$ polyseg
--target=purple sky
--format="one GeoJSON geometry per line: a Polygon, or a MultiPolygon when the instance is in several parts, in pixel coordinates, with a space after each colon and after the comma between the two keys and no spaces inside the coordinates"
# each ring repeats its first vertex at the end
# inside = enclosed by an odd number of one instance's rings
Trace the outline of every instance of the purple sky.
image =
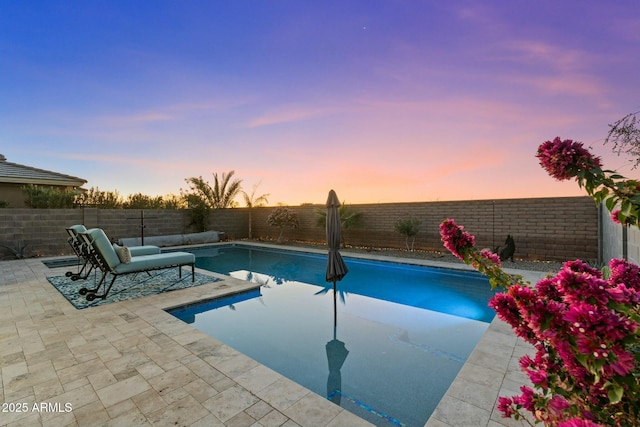
{"type": "Polygon", "coordinates": [[[235,170],[248,193],[259,182],[258,194],[270,193],[269,204],[324,203],[330,188],[346,203],[366,203],[582,195],[575,182],[557,182],[545,174],[534,157],[538,144],[558,136],[583,142],[604,159],[604,166],[636,179],[640,174],[603,144],[610,123],[640,108],[640,3],[635,0],[603,1],[255,1],[82,1],[2,2],[0,9],[0,151],[10,161],[82,177],[92,186],[126,195],[139,192],[149,195],[179,194],[186,177],[200,176],[212,182],[212,174],[235,170]]]}

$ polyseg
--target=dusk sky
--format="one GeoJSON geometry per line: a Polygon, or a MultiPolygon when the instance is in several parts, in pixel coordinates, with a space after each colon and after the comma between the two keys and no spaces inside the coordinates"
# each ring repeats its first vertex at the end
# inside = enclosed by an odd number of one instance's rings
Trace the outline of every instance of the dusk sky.
{"type": "Polygon", "coordinates": [[[582,142],[603,159],[604,167],[638,179],[640,172],[632,169],[628,159],[613,154],[611,145],[603,145],[610,123],[640,109],[640,4],[637,0],[503,1],[278,1],[3,1],[0,5],[0,151],[8,161],[86,178],[87,186],[128,194],[164,195],[186,189],[185,178],[201,176],[212,183],[214,173],[234,171],[248,193],[260,181],[257,194],[270,193],[269,204],[325,203],[330,188],[346,203],[367,203],[563,196],[583,195],[575,182],[557,182],[541,169],[535,156],[538,145],[557,136],[582,142]]]}

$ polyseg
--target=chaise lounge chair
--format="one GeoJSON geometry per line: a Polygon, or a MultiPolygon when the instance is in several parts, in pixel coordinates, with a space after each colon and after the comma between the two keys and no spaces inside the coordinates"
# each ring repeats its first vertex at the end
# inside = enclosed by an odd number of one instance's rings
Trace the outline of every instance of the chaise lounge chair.
{"type": "MultiPolygon", "coordinates": [[[[92,262],[90,251],[92,250],[91,245],[81,239],[79,235],[81,233],[86,233],[87,229],[83,224],[69,226],[66,230],[69,236],[67,241],[72,248],[79,259],[84,261],[83,265],[78,271],[78,273],[74,273],[70,271],[66,272],[66,276],[71,278],[71,280],[75,281],[80,279],[85,280],[89,275],[95,266],[92,262]]],[[[147,245],[145,246],[128,247],[131,257],[145,255],[159,254],[161,252],[159,247],[147,245]]]]}
{"type": "Polygon", "coordinates": [[[87,301],[92,301],[97,298],[105,299],[118,276],[128,274],[178,267],[179,271],[179,277],[182,277],[182,266],[191,265],[192,283],[195,279],[195,255],[187,252],[180,252],[160,253],[148,255],[139,255],[122,261],[102,229],[95,228],[79,234],[84,241],[91,246],[91,258],[94,265],[102,271],[103,275],[95,289],[82,288],[79,294],[86,295],[87,301]],[[105,280],[110,273],[113,277],[107,287],[105,280]],[[101,286],[105,286],[102,295],[97,293],[101,286]]]}

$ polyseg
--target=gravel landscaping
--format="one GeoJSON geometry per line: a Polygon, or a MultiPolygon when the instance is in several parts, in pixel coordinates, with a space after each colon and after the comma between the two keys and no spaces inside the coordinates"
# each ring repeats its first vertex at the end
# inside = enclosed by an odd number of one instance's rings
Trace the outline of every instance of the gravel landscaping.
{"type": "MultiPolygon", "coordinates": [[[[454,263],[462,263],[462,261],[448,253],[442,252],[417,250],[411,251],[392,248],[362,248],[349,246],[340,250],[342,254],[356,253],[367,253],[395,257],[420,259],[454,263]]],[[[559,271],[563,263],[556,261],[541,261],[523,260],[516,257],[513,262],[508,260],[502,262],[502,266],[506,268],[555,273],[559,271]]],[[[306,242],[295,242],[289,241],[285,244],[292,246],[319,248],[326,247],[322,244],[306,242]]]]}

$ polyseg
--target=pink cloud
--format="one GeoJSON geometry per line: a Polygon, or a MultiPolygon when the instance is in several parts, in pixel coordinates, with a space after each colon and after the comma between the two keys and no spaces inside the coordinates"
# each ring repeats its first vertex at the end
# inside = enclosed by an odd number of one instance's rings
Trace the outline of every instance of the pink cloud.
{"type": "Polygon", "coordinates": [[[511,40],[495,45],[498,49],[499,55],[503,52],[506,56],[505,59],[524,64],[539,67],[549,67],[556,70],[564,72],[573,72],[586,69],[592,64],[597,62],[600,59],[592,52],[587,52],[580,50],[560,47],[559,45],[551,44],[536,40],[511,40]]]}
{"type": "Polygon", "coordinates": [[[565,75],[545,76],[522,76],[511,78],[514,84],[531,87],[551,95],[568,95],[594,97],[600,97],[604,96],[606,91],[604,86],[597,77],[583,74],[563,74],[565,75]]]}
{"type": "Polygon", "coordinates": [[[306,105],[300,105],[294,106],[290,105],[284,107],[276,108],[270,111],[265,112],[262,116],[256,118],[247,123],[245,127],[252,128],[300,121],[320,117],[338,112],[339,108],[327,107],[310,107],[306,105]]]}
{"type": "Polygon", "coordinates": [[[166,170],[175,168],[176,162],[173,160],[160,161],[142,156],[138,156],[122,155],[123,156],[108,155],[96,153],[58,153],[50,152],[47,156],[67,159],[93,162],[110,164],[118,167],[122,165],[131,165],[142,168],[153,168],[166,170]]]}

